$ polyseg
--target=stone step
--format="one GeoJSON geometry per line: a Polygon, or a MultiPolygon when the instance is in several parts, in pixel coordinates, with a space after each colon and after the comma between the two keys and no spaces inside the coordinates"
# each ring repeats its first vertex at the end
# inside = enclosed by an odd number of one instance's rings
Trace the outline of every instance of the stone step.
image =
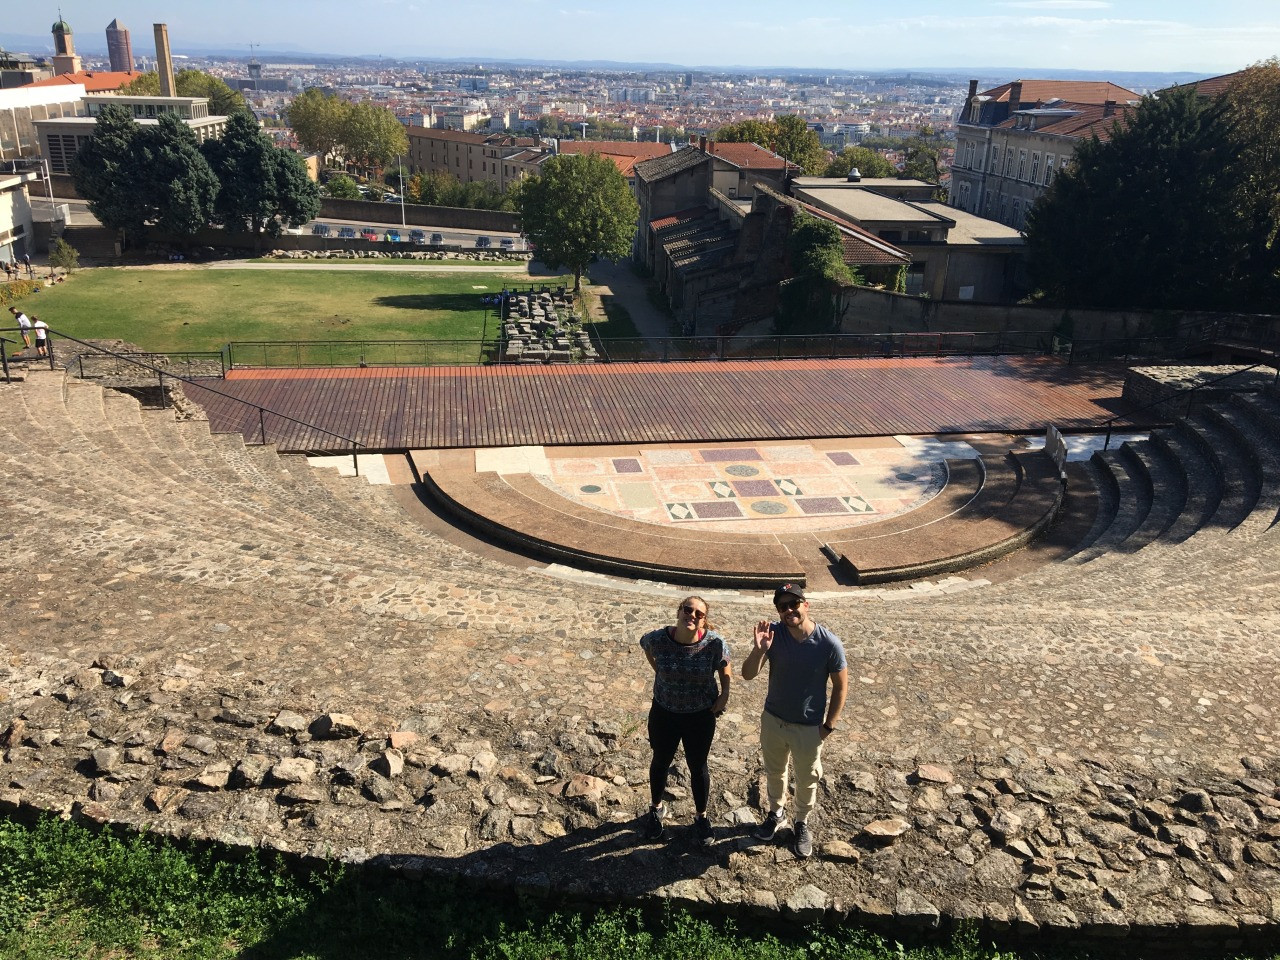
{"type": "Polygon", "coordinates": [[[1123,553],[1135,553],[1161,538],[1179,517],[1186,501],[1186,480],[1181,468],[1164,447],[1145,441],[1128,443],[1125,448],[1139,461],[1146,480],[1144,488],[1148,487],[1151,504],[1146,516],[1130,535],[1115,545],[1114,550],[1123,553]]]}
{"type": "Polygon", "coordinates": [[[1171,545],[1185,542],[1201,529],[1216,509],[1222,495],[1221,481],[1210,460],[1199,443],[1184,425],[1177,424],[1172,427],[1154,431],[1150,443],[1163,447],[1179,465],[1182,471],[1185,492],[1182,510],[1160,539],[1161,543],[1171,545]]]}
{"type": "Polygon", "coordinates": [[[1066,562],[1070,564],[1086,563],[1104,555],[1122,543],[1140,527],[1150,510],[1152,503],[1151,484],[1144,465],[1127,442],[1117,450],[1097,451],[1093,458],[1099,467],[1110,474],[1109,483],[1114,484],[1117,507],[1110,523],[1094,540],[1090,546],[1069,558],[1066,562]]]}
{"type": "Polygon", "coordinates": [[[1206,521],[1204,531],[1225,533],[1233,530],[1249,515],[1257,499],[1260,483],[1256,470],[1251,467],[1247,451],[1235,434],[1205,408],[1200,408],[1182,421],[1190,430],[1201,447],[1208,455],[1214,470],[1220,479],[1223,493],[1214,512],[1206,521]]]}
{"type": "Polygon", "coordinates": [[[932,576],[962,570],[1008,554],[1035,538],[1051,524],[1062,503],[1063,487],[1052,459],[1041,451],[982,458],[985,480],[979,493],[953,514],[895,535],[852,541],[832,541],[830,547],[841,555],[841,564],[861,585],[932,576]]]}

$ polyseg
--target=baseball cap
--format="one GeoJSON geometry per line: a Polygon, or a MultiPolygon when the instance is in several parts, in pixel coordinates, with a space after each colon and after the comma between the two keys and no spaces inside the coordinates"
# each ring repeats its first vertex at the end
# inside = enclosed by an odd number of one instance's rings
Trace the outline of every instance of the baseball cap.
{"type": "Polygon", "coordinates": [[[806,600],[804,589],[800,585],[792,583],[786,583],[776,589],[774,593],[774,604],[776,605],[779,599],[785,595],[791,595],[801,600],[806,600]]]}

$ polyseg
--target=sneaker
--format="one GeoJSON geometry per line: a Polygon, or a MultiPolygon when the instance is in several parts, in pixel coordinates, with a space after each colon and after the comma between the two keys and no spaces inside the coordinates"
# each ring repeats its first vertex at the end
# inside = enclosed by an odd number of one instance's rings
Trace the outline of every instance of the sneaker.
{"type": "Polygon", "coordinates": [[[695,818],[692,829],[692,835],[695,843],[701,846],[710,847],[714,842],[714,835],[712,826],[708,818],[704,815],[695,818]]]}
{"type": "Polygon", "coordinates": [[[786,817],[781,811],[769,813],[759,827],[755,830],[754,835],[757,839],[764,841],[771,841],[775,839],[778,831],[786,826],[786,817]]]}
{"type": "Polygon", "coordinates": [[[644,819],[644,836],[647,841],[654,842],[660,840],[664,834],[664,827],[662,819],[662,813],[660,808],[651,808],[644,819]]]}
{"type": "Polygon", "coordinates": [[[813,852],[813,841],[811,832],[806,822],[800,821],[795,824],[794,841],[795,853],[798,858],[804,859],[810,857],[813,852]]]}

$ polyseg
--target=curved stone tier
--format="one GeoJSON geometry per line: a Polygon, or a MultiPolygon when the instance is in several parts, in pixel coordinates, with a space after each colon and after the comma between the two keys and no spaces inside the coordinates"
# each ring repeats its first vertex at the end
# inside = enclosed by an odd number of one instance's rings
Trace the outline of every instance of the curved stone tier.
{"type": "MultiPolygon", "coordinates": [[[[827,741],[813,860],[749,838],[761,799],[756,731],[764,684],[737,682],[713,750],[713,848],[686,848],[677,834],[692,812],[677,779],[671,799],[676,840],[646,845],[634,828],[645,801],[648,749],[643,730],[652,675],[636,645],[641,632],[669,621],[680,596],[673,589],[497,562],[429,533],[400,506],[408,491],[310,469],[300,457],[284,457],[44,370],[0,389],[0,472],[6,504],[1,553],[0,804],[304,854],[329,855],[603,900],[665,900],[815,920],[824,917],[913,928],[977,919],[988,937],[1128,937],[1159,949],[1269,941],[1280,931],[1280,716],[1280,621],[1276,401],[1257,397],[1190,418],[1116,465],[1128,478],[1088,551],[1001,583],[961,591],[815,592],[812,612],[846,641],[852,691],[837,733],[827,741]]],[[[706,589],[712,614],[740,662],[754,621],[770,613],[769,595],[706,589]]]]}

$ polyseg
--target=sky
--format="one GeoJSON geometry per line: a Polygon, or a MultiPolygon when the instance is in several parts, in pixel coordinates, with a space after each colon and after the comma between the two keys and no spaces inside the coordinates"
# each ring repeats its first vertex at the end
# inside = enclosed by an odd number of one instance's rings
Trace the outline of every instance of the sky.
{"type": "Polygon", "coordinates": [[[104,26],[114,17],[131,30],[135,54],[152,55],[151,23],[167,22],[174,53],[213,47],[249,53],[251,43],[267,50],[322,54],[423,58],[598,60],[707,66],[741,66],[860,70],[986,67],[1225,73],[1280,53],[1280,0],[841,0],[800,5],[771,0],[404,0],[63,0],[61,4],[14,0],[0,19],[0,45],[37,55],[51,49],[50,27],[61,11],[82,50],[105,50],[104,26]]]}

